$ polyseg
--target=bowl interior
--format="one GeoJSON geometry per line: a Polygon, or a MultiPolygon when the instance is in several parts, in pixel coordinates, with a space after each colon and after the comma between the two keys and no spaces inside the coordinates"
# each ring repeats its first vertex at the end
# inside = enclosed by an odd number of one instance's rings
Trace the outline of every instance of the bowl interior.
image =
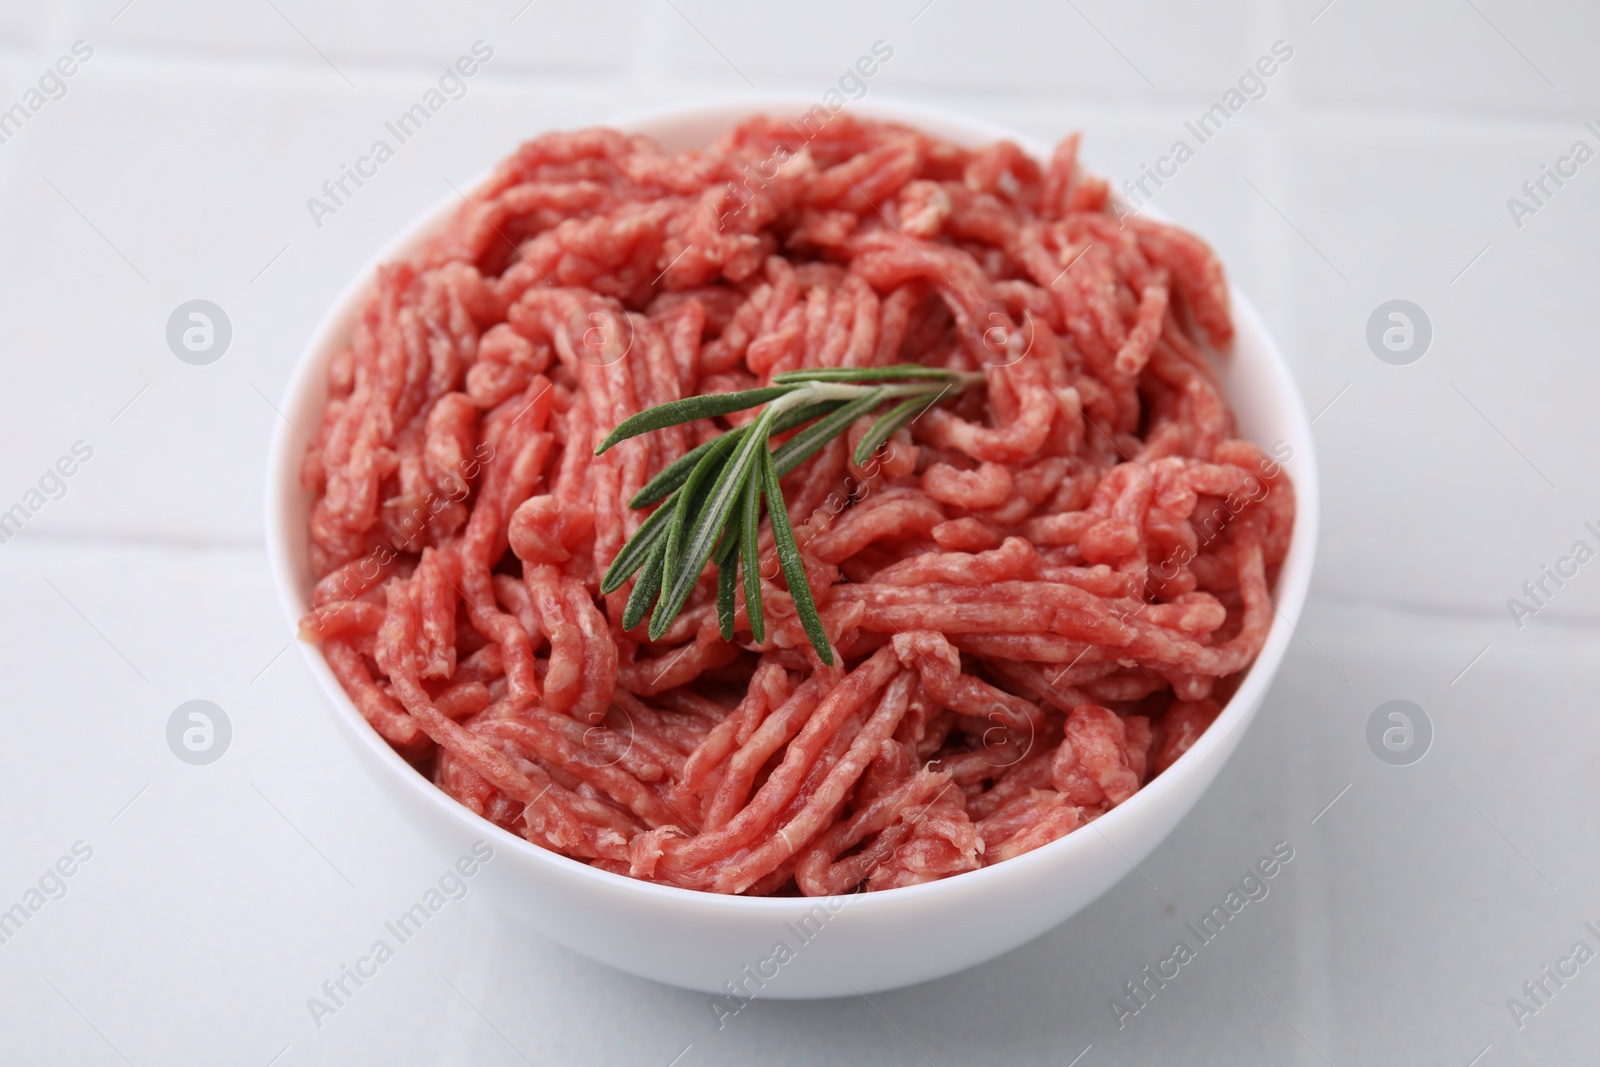
{"type": "MultiPolygon", "coordinates": [[[[1264,648],[1216,722],[1172,767],[1095,823],[1108,834],[1155,806],[1182,802],[1184,779],[1214,775],[1264,696],[1290,642],[1309,587],[1317,534],[1319,496],[1313,442],[1305,410],[1279,351],[1252,305],[1236,288],[1229,287],[1237,334],[1232,350],[1218,359],[1218,370],[1243,436],[1270,451],[1280,443],[1293,451],[1282,463],[1295,483],[1298,511],[1291,544],[1274,592],[1276,615],[1264,648]]],[[[335,301],[314,332],[291,377],[269,453],[266,511],[269,560],[282,606],[293,628],[306,611],[313,582],[305,540],[311,496],[298,485],[299,462],[323,415],[327,364],[346,340],[370,292],[377,265],[407,255],[447,222],[459,202],[453,193],[418,218],[367,263],[335,301]]],[[[793,907],[786,899],[731,897],[663,886],[608,873],[540,848],[481,819],[436,788],[401,759],[365,721],[336,680],[317,647],[299,643],[308,666],[351,737],[425,802],[440,806],[471,835],[492,837],[496,846],[515,850],[535,865],[553,865],[565,875],[596,879],[610,890],[710,909],[773,909],[793,907]]],[[[621,117],[610,126],[653,136],[671,151],[703,147],[740,119],[757,111],[799,116],[816,102],[786,97],[753,97],[676,107],[621,117]]],[[[1042,864],[1063,862],[1092,845],[1092,835],[1071,834],[1032,852],[980,870],[916,886],[886,890],[853,898],[856,911],[894,907],[897,900],[976,890],[984,882],[1042,864]]],[[[1039,160],[1048,159],[1051,147],[993,125],[903,104],[874,101],[850,105],[853,114],[908,123],[967,146],[1010,138],[1039,160]]],[[[508,150],[529,131],[514,131],[507,135],[508,150]]]]}

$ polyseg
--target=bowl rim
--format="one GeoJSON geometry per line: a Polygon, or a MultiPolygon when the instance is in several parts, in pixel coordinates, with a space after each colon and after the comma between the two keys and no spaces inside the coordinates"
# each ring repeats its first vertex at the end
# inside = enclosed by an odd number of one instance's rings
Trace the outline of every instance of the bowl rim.
{"type": "MultiPolygon", "coordinates": [[[[290,498],[307,496],[298,481],[307,436],[292,418],[306,407],[326,404],[326,366],[372,289],[378,267],[404,256],[451,218],[460,198],[452,191],[415,216],[364,262],[323,313],[297,357],[285,387],[268,452],[265,511],[268,562],[278,597],[302,657],[350,739],[355,740],[418,798],[477,836],[488,837],[534,864],[553,864],[551,875],[592,879],[596,888],[635,895],[655,904],[779,915],[829,898],[730,895],[661,884],[606,871],[529,842],[474,813],[415,770],[369,724],[339,684],[317,645],[298,639],[298,623],[308,609],[309,573],[295,573],[291,540],[305,537],[305,528],[289,528],[290,498]]],[[[1247,336],[1259,350],[1271,396],[1294,433],[1294,454],[1284,465],[1293,472],[1297,508],[1295,529],[1273,593],[1274,618],[1262,649],[1215,721],[1172,766],[1094,822],[1100,835],[1069,833],[1034,850],[993,865],[915,885],[847,895],[853,909],[883,909],[982,891],[988,884],[1047,864],[1072,862],[1071,856],[1171,800],[1188,778],[1217,773],[1261,705],[1287,651],[1309,591],[1318,536],[1320,494],[1315,446],[1303,400],[1281,351],[1252,303],[1229,281],[1230,308],[1236,325],[1235,346],[1247,336]]],[[[760,111],[802,115],[818,101],[794,94],[727,94],[626,112],[599,124],[632,133],[679,123],[731,122],[760,111]]],[[[911,102],[876,96],[851,103],[845,110],[860,116],[906,123],[965,144],[1011,139],[1036,161],[1049,159],[1049,145],[996,123],[911,102]]],[[[492,167],[462,187],[475,190],[490,176],[492,167]]],[[[1167,222],[1164,215],[1146,206],[1137,212],[1167,222]]]]}

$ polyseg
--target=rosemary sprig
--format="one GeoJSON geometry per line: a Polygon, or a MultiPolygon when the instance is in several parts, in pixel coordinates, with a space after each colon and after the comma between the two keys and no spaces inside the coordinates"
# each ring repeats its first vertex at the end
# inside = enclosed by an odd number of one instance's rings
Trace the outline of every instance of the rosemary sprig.
{"type": "Polygon", "coordinates": [[[755,641],[764,641],[765,625],[759,574],[759,521],[764,497],[780,565],[802,625],[822,661],[832,666],[833,659],[807,579],[778,480],[860,419],[890,400],[898,402],[874,422],[853,455],[859,467],[895,432],[941,400],[985,381],[983,374],[903,364],[878,368],[825,368],[776,374],[771,385],[738,392],[700,396],[659,405],[622,421],[596,450],[596,456],[625,440],[670,426],[764,406],[754,421],[708,440],[663,469],[629,503],[636,510],[660,503],[613,560],[601,583],[602,593],[613,593],[637,572],[639,577],[624,609],[623,627],[633,629],[650,613],[649,636],[658,640],[681,611],[709,561],[717,566],[717,609],[723,638],[733,638],[736,596],[741,569],[750,631],[755,641]],[[770,437],[798,427],[805,427],[774,450],[770,437]]]}

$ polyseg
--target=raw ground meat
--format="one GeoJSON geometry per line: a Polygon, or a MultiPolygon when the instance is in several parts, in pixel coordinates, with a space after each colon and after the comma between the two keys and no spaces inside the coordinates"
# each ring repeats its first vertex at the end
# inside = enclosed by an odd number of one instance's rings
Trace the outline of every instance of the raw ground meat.
{"type": "Polygon", "coordinates": [[[1074,135],[1042,166],[1008,142],[968,150],[904,126],[837,115],[819,128],[755,116],[703,151],[669,155],[649,140],[601,128],[546,135],[521,146],[416,256],[384,266],[347,347],[331,362],[327,411],[303,462],[316,590],[303,626],[364,716],[411,763],[469,809],[536,844],[612,872],[724,894],[827,894],[905,886],[973,870],[1039,847],[1096,819],[1179,759],[1217,715],[1269,632],[1272,586],[1295,520],[1294,489],[1277,461],[1241,438],[1210,361],[1232,338],[1224,272],[1202,240],[1114,208],[1104,181],[1080,172],[1074,135]],[[740,599],[734,643],[720,636],[711,568],[661,641],[620,627],[631,584],[601,597],[598,578],[647,515],[627,503],[667,463],[753,412],[638,436],[596,458],[595,445],[626,416],[678,398],[759,386],[785,370],[908,362],[985,372],[986,382],[901,429],[863,469],[847,462],[868,418],[783,479],[789,512],[837,666],[823,666],[801,628],[763,524],[764,641],[752,640],[740,599]]]}

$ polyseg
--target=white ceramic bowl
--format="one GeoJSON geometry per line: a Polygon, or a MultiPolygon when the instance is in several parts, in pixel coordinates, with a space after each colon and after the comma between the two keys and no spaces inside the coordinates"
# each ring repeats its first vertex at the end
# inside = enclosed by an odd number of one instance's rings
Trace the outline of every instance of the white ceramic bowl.
{"type": "MultiPolygon", "coordinates": [[[[1175,765],[1093,825],[1016,859],[930,884],[827,899],[732,897],[656,885],[607,873],[530,844],[471,814],[406,764],[360,716],[315,646],[301,643],[301,652],[358,757],[409,822],[452,854],[476,838],[488,839],[497,851],[476,880],[507,911],[544,935],[578,952],[639,976],[712,993],[726,993],[731,984],[765,998],[813,998],[883,990],[936,978],[996,957],[1061,923],[1132,872],[1190,810],[1227,760],[1255,715],[1290,641],[1311,577],[1318,521],[1318,486],[1309,421],[1281,356],[1250,303],[1236,290],[1231,292],[1238,339],[1220,371],[1244,436],[1266,447],[1282,440],[1294,449],[1286,466],[1295,483],[1299,507],[1293,541],[1275,591],[1277,616],[1262,652],[1220,717],[1175,765]]],[[[327,363],[345,338],[369,291],[377,264],[403,256],[449,217],[458,202],[452,194],[420,218],[374,257],[336,300],[310,340],[290,381],[270,454],[267,481],[267,536],[274,579],[291,626],[305,613],[312,580],[305,549],[309,496],[297,484],[301,454],[323,411],[327,363]]],[[[615,127],[652,135],[671,150],[703,146],[740,118],[758,110],[798,115],[814,102],[789,98],[750,98],[659,111],[616,121],[615,127]]],[[[1048,159],[1049,147],[987,123],[874,100],[851,105],[852,113],[907,122],[961,143],[978,144],[1009,136],[1037,158],[1048,159]]],[[[518,130],[506,136],[505,152],[537,130],[518,130]]],[[[731,1012],[739,1002],[724,999],[720,1009],[731,1012]]]]}

